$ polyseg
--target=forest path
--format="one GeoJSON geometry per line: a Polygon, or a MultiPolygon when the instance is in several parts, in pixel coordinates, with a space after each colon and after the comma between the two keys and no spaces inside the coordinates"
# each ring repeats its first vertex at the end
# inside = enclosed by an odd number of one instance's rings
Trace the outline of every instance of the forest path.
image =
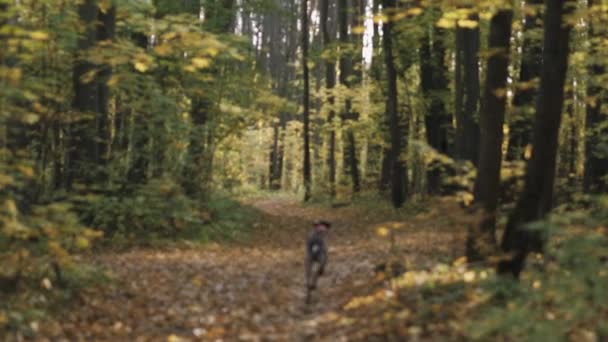
{"type": "MultiPolygon", "coordinates": [[[[281,199],[263,199],[245,203],[259,209],[260,215],[247,242],[163,249],[137,249],[119,253],[105,253],[92,257],[90,261],[111,271],[116,282],[83,292],[79,303],[67,308],[65,316],[43,325],[41,332],[52,340],[121,341],[305,341],[311,340],[336,341],[346,339],[336,315],[351,297],[368,291],[372,283],[374,266],[387,258],[388,241],[374,233],[379,225],[388,224],[392,214],[352,207],[335,209],[309,206],[281,199]],[[330,252],[329,263],[325,276],[320,279],[318,290],[314,292],[311,305],[304,304],[304,242],[310,228],[310,222],[322,218],[333,222],[329,240],[330,252]]],[[[430,214],[400,220],[407,229],[400,229],[397,238],[400,253],[412,266],[425,267],[441,258],[453,257],[461,253],[461,235],[448,230],[431,229],[433,225],[446,227],[445,217],[430,214]]]]}

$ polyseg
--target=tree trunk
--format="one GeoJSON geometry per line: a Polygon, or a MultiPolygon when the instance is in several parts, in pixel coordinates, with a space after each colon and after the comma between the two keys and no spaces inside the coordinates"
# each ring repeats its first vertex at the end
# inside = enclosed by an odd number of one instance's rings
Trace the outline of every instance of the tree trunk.
{"type": "MultiPolygon", "coordinates": [[[[84,80],[85,76],[94,71],[94,65],[87,60],[88,50],[94,46],[96,34],[94,24],[97,19],[98,8],[96,0],[86,0],[78,6],[79,19],[85,27],[85,33],[78,41],[78,55],[73,69],[74,101],[73,107],[77,113],[99,113],[99,104],[97,86],[96,80],[84,80]]],[[[66,190],[71,190],[75,181],[89,183],[92,179],[90,170],[94,167],[94,159],[96,147],[91,133],[91,120],[81,118],[70,124],[68,150],[66,170],[66,190]]]]}
{"type": "MultiPolygon", "coordinates": [[[[330,107],[330,110],[328,116],[328,123],[333,126],[335,115],[333,108],[335,101],[333,94],[333,89],[336,84],[335,62],[334,64],[332,55],[325,62],[325,68],[326,88],[328,92],[327,102],[330,107]]],[[[335,159],[336,137],[336,132],[332,126],[329,133],[329,150],[327,163],[328,165],[328,176],[330,197],[334,198],[336,194],[335,184],[336,178],[336,163],[335,159]]],[[[330,31],[328,27],[329,15],[329,0],[321,0],[320,17],[320,23],[323,40],[323,47],[327,50],[332,42],[330,31]]]]}
{"type": "Polygon", "coordinates": [[[513,98],[514,114],[511,119],[509,125],[510,130],[509,135],[509,141],[506,160],[523,160],[525,148],[531,141],[531,134],[534,102],[537,94],[537,87],[529,83],[540,76],[542,61],[542,49],[541,40],[535,37],[536,31],[541,29],[541,12],[542,0],[527,0],[525,6],[528,14],[525,17],[525,21],[523,33],[524,38],[521,55],[521,64],[519,78],[519,85],[515,90],[515,94],[513,98]]]}
{"type": "Polygon", "coordinates": [[[509,64],[510,40],[513,14],[511,10],[500,10],[493,17],[490,23],[490,29],[488,47],[492,54],[488,60],[487,71],[480,120],[481,133],[478,169],[474,191],[475,201],[480,207],[483,212],[481,221],[478,227],[473,226],[469,231],[467,239],[467,257],[469,261],[480,261],[488,257],[496,251],[495,227],[498,202],[498,195],[500,191],[500,175],[502,156],[503,130],[506,102],[506,90],[509,64]]]}
{"type": "Polygon", "coordinates": [[[303,179],[305,192],[304,197],[304,201],[308,201],[311,197],[311,170],[310,147],[309,119],[310,105],[309,73],[308,62],[308,56],[309,36],[308,32],[309,28],[308,24],[309,20],[308,15],[308,0],[302,0],[301,9],[301,16],[302,34],[301,39],[302,59],[303,81],[303,95],[302,99],[303,103],[303,108],[304,142],[303,179]]]}
{"type": "MultiPolygon", "coordinates": [[[[480,46],[479,39],[480,34],[478,26],[474,28],[467,28],[457,27],[456,32],[456,100],[455,104],[456,108],[456,122],[457,126],[455,142],[455,156],[457,159],[468,160],[477,165],[479,141],[479,127],[477,119],[480,92],[479,69],[479,59],[478,55],[480,46]]],[[[477,21],[478,15],[471,15],[469,19],[477,21]]]]}
{"type": "MultiPolygon", "coordinates": [[[[352,128],[348,128],[346,135],[347,140],[346,144],[347,148],[346,152],[345,165],[348,165],[348,170],[350,175],[354,194],[360,191],[360,185],[358,163],[356,153],[356,141],[352,128]]],[[[342,45],[342,49],[346,48],[349,42],[348,30],[349,22],[348,18],[349,8],[347,0],[338,0],[338,14],[339,38],[342,45]]],[[[352,76],[353,62],[357,58],[350,53],[346,53],[343,49],[341,52],[339,63],[340,71],[340,83],[349,90],[353,83],[349,80],[352,76]]],[[[352,109],[352,101],[351,96],[347,94],[343,110],[341,116],[343,122],[356,119],[356,115],[352,109]]]]}
{"type": "Polygon", "coordinates": [[[507,226],[502,243],[503,250],[509,254],[508,259],[500,262],[498,266],[498,274],[511,274],[517,278],[523,268],[527,254],[532,251],[541,251],[543,242],[540,233],[526,230],[526,224],[543,218],[552,209],[552,202],[555,173],[559,131],[561,120],[564,98],[564,85],[568,66],[569,42],[571,26],[563,20],[563,15],[576,6],[573,0],[545,0],[543,64],[541,74],[541,80],[536,108],[536,116],[533,133],[533,149],[532,156],[527,166],[524,191],[518,201],[515,209],[509,218],[507,226]]]}
{"type": "MultiPolygon", "coordinates": [[[[111,138],[109,103],[110,99],[110,91],[107,83],[112,74],[112,69],[110,65],[101,65],[98,75],[98,97],[97,134],[96,162],[100,170],[99,176],[101,181],[106,181],[108,177],[107,168],[109,157],[111,138]]],[[[114,40],[116,21],[116,7],[112,6],[105,11],[98,10],[98,16],[100,23],[97,28],[97,40],[103,44],[109,44],[114,40]]]]}
{"type": "MultiPolygon", "coordinates": [[[[448,154],[448,131],[451,127],[451,117],[447,111],[443,98],[444,94],[448,93],[447,67],[445,63],[444,31],[433,26],[432,33],[432,37],[429,33],[429,29],[425,30],[419,51],[420,57],[421,87],[428,107],[425,111],[425,123],[427,143],[438,152],[444,154],[448,154]]],[[[430,168],[427,172],[427,190],[429,194],[438,194],[440,190],[440,178],[441,176],[439,168],[430,168]]]]}
{"type": "Polygon", "coordinates": [[[392,15],[396,6],[396,0],[383,0],[383,7],[388,15],[388,20],[383,25],[383,42],[387,81],[386,114],[389,121],[390,139],[390,151],[387,163],[390,167],[391,171],[391,187],[392,201],[394,208],[400,208],[405,200],[405,194],[402,174],[404,171],[400,158],[401,139],[400,135],[398,109],[397,95],[397,77],[393,54],[392,35],[392,30],[394,25],[392,15]]]}

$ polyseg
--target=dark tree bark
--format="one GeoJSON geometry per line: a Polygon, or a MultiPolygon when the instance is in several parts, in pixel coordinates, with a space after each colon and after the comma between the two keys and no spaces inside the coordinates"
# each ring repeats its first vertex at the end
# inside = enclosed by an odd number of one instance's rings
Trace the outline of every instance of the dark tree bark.
{"type": "Polygon", "coordinates": [[[527,13],[523,30],[524,38],[522,47],[521,64],[519,76],[519,80],[520,86],[516,88],[513,100],[514,112],[510,124],[509,141],[506,159],[511,160],[523,159],[525,148],[531,141],[533,111],[534,104],[537,94],[537,88],[530,85],[529,83],[540,76],[542,61],[542,47],[540,39],[535,39],[536,31],[541,29],[541,8],[544,0],[527,0],[526,5],[527,13]]]}
{"type": "MultiPolygon", "coordinates": [[[[608,175],[608,151],[601,146],[606,146],[606,137],[608,137],[608,127],[605,123],[606,117],[602,112],[604,104],[608,99],[606,91],[596,79],[606,73],[605,66],[601,61],[595,61],[588,66],[589,81],[587,91],[587,95],[590,101],[587,102],[586,111],[585,167],[584,180],[584,190],[591,193],[604,193],[608,192],[608,181],[606,178],[608,175]]],[[[593,17],[590,17],[589,34],[592,40],[601,39],[603,31],[593,17]]],[[[588,0],[588,6],[592,11],[597,5],[597,0],[588,0]]],[[[592,44],[592,55],[596,52],[597,47],[592,44]]]]}
{"type": "Polygon", "coordinates": [[[466,246],[466,253],[469,261],[479,261],[485,259],[496,251],[495,225],[500,185],[500,173],[502,157],[503,130],[506,102],[506,90],[508,73],[512,20],[513,14],[511,10],[499,10],[491,20],[488,47],[492,54],[488,60],[487,71],[480,120],[481,131],[478,170],[474,190],[475,201],[483,212],[479,227],[473,226],[469,231],[466,246]]]}
{"type": "MultiPolygon", "coordinates": [[[[99,176],[101,181],[107,180],[107,171],[106,167],[109,159],[109,149],[111,141],[110,113],[109,109],[110,91],[107,83],[112,74],[112,70],[111,65],[100,65],[100,70],[98,76],[98,103],[97,126],[96,162],[100,168],[99,176]]],[[[114,39],[116,22],[116,7],[112,6],[105,11],[99,10],[98,14],[97,39],[101,44],[110,45],[114,39]]]]}
{"type": "MultiPolygon", "coordinates": [[[[187,194],[193,198],[205,196],[204,188],[211,179],[213,152],[211,147],[212,137],[206,126],[210,119],[210,109],[213,105],[212,100],[201,91],[196,90],[192,96],[190,113],[192,122],[188,152],[188,161],[184,171],[182,184],[187,194]]],[[[204,24],[205,28],[211,32],[218,34],[227,34],[231,32],[233,21],[235,0],[229,0],[213,1],[207,0],[202,2],[206,17],[204,24]]],[[[198,16],[201,3],[194,5],[184,2],[181,11],[198,16]]],[[[162,150],[154,155],[160,158],[156,164],[162,166],[162,150]]],[[[163,168],[155,168],[154,176],[160,176],[163,168]]],[[[160,141],[155,144],[159,150],[163,148],[164,142],[160,141]]],[[[214,69],[208,72],[220,74],[218,70],[214,69]]],[[[163,85],[162,76],[158,83],[163,85]]]]}
{"type": "MultiPolygon", "coordinates": [[[[126,143],[131,145],[131,162],[127,171],[127,182],[126,187],[130,190],[134,189],[136,185],[144,184],[148,179],[148,171],[150,163],[150,154],[148,150],[151,139],[151,134],[148,122],[149,118],[144,114],[136,114],[131,110],[128,115],[133,117],[133,125],[135,129],[131,138],[126,143]]],[[[149,43],[148,34],[145,32],[134,32],[131,38],[134,42],[136,46],[143,50],[147,50],[149,43]]]]}
{"type": "MultiPolygon", "coordinates": [[[[356,154],[356,141],[353,130],[349,128],[346,132],[347,142],[347,158],[348,171],[351,177],[353,192],[357,193],[360,189],[360,183],[358,166],[358,162],[356,154]]],[[[348,17],[349,13],[348,0],[338,0],[338,16],[339,36],[340,42],[344,48],[348,45],[349,41],[348,31],[349,21],[348,17]]],[[[340,75],[339,82],[349,89],[353,83],[349,80],[353,75],[353,55],[342,52],[339,61],[340,75]]],[[[341,117],[343,122],[349,120],[356,120],[356,115],[352,109],[352,99],[347,95],[341,117]]]]}
{"type": "MultiPolygon", "coordinates": [[[[445,62],[444,31],[433,26],[432,31],[426,30],[421,42],[421,46],[419,50],[420,57],[421,87],[428,107],[426,111],[425,120],[426,136],[428,144],[438,152],[444,154],[448,154],[448,132],[451,128],[451,117],[447,111],[443,97],[447,95],[449,83],[447,77],[448,70],[445,62]]],[[[427,172],[427,191],[431,194],[438,194],[440,190],[440,170],[436,168],[430,168],[427,172]]]]}
{"type": "Polygon", "coordinates": [[[569,43],[571,26],[563,20],[563,15],[576,6],[574,0],[545,0],[543,64],[541,74],[541,80],[536,108],[536,115],[533,133],[533,149],[532,156],[527,166],[524,191],[518,201],[515,209],[509,218],[506,230],[502,242],[502,249],[508,254],[508,258],[500,262],[498,266],[498,274],[511,274],[517,278],[523,268],[527,254],[533,251],[541,251],[543,242],[539,232],[527,230],[526,224],[543,218],[552,209],[552,204],[559,130],[560,126],[564,99],[564,86],[568,65],[569,43]]]}
{"type": "Polygon", "coordinates": [[[308,56],[309,36],[308,32],[309,28],[308,7],[308,0],[302,0],[301,9],[301,18],[302,34],[301,39],[302,59],[303,81],[303,95],[302,99],[303,103],[304,144],[303,177],[304,187],[305,189],[304,200],[307,201],[311,198],[311,170],[310,147],[309,117],[310,113],[310,100],[309,77],[308,56]]]}
{"type": "MultiPolygon", "coordinates": [[[[78,13],[81,24],[85,26],[84,32],[78,40],[78,57],[75,63],[73,72],[74,96],[73,107],[77,113],[99,113],[98,85],[95,79],[86,81],[84,76],[94,72],[94,64],[86,60],[88,50],[94,46],[96,38],[95,22],[97,19],[98,9],[96,0],[86,0],[78,6],[78,13]]],[[[91,169],[96,166],[93,164],[96,147],[95,142],[92,138],[91,120],[81,118],[71,124],[69,130],[69,139],[66,168],[66,189],[71,190],[75,181],[87,183],[91,182],[91,169]]]]}
{"type": "MultiPolygon", "coordinates": [[[[478,26],[474,28],[466,28],[458,27],[456,30],[456,100],[455,104],[456,112],[456,126],[455,147],[454,156],[458,159],[472,161],[476,166],[477,162],[479,142],[479,127],[477,119],[479,100],[480,96],[479,63],[480,34],[478,26]]],[[[478,20],[478,15],[471,15],[470,20],[478,20]]]]}
{"type": "MultiPolygon", "coordinates": [[[[336,79],[335,64],[333,60],[333,55],[325,61],[325,70],[326,88],[329,93],[327,101],[331,108],[328,115],[328,123],[332,124],[335,117],[335,112],[333,108],[335,101],[332,91],[336,84],[336,79]]],[[[336,131],[332,128],[329,133],[329,151],[327,160],[328,170],[329,191],[332,198],[334,198],[336,194],[335,184],[336,180],[336,162],[335,158],[336,138],[336,131]]],[[[329,0],[321,0],[320,15],[320,24],[324,48],[328,49],[332,42],[332,36],[328,27],[329,21],[329,0]]]]}
{"type": "Polygon", "coordinates": [[[404,169],[400,159],[401,138],[400,135],[397,96],[397,77],[393,54],[392,36],[394,23],[393,24],[391,15],[396,7],[396,0],[383,0],[383,7],[388,14],[389,19],[383,25],[383,42],[387,81],[386,114],[389,122],[390,138],[390,151],[387,163],[390,165],[391,175],[391,186],[392,202],[394,207],[398,208],[402,206],[405,200],[405,186],[402,175],[404,169]]]}

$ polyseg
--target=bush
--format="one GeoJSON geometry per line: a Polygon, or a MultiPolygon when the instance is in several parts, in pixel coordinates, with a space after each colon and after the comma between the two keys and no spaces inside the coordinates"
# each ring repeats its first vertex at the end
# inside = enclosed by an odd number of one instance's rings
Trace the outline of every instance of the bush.
{"type": "Polygon", "coordinates": [[[116,236],[144,238],[149,237],[155,237],[174,238],[190,225],[195,224],[201,225],[209,220],[208,212],[197,209],[196,202],[185,195],[180,185],[168,178],[152,180],[146,184],[139,187],[132,193],[127,195],[117,194],[98,196],[87,196],[83,199],[86,203],[82,211],[82,218],[91,225],[103,231],[110,237],[116,236]]]}
{"type": "Polygon", "coordinates": [[[486,305],[471,323],[470,328],[471,337],[477,339],[537,340],[602,340],[608,337],[608,288],[608,273],[607,269],[608,255],[608,228],[606,224],[608,216],[608,198],[604,197],[597,200],[593,207],[585,211],[581,210],[567,214],[554,215],[551,219],[543,223],[542,227],[549,233],[550,238],[544,256],[538,255],[522,276],[520,283],[506,283],[503,278],[486,284],[486,290],[490,292],[495,300],[486,305]]]}

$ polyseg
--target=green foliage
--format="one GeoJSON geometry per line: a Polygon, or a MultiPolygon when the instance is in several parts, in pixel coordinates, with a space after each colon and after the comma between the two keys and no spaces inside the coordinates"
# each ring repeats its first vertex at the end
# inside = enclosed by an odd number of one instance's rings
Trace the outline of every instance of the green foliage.
{"type": "Polygon", "coordinates": [[[606,197],[597,200],[591,209],[556,215],[549,221],[539,226],[550,234],[546,254],[533,257],[520,283],[510,282],[500,279],[485,284],[485,290],[490,292],[495,300],[489,302],[478,312],[469,329],[472,338],[485,340],[490,339],[564,340],[601,339],[606,337],[606,320],[608,312],[608,289],[605,285],[607,280],[606,263],[608,259],[608,231],[605,226],[608,209],[606,197]]]}
{"type": "Polygon", "coordinates": [[[93,226],[105,232],[109,238],[117,235],[124,237],[174,237],[190,223],[204,220],[196,210],[195,202],[185,195],[181,187],[168,177],[161,179],[154,179],[136,189],[132,194],[123,195],[88,196],[82,199],[87,203],[81,210],[83,218],[93,226]]]}

